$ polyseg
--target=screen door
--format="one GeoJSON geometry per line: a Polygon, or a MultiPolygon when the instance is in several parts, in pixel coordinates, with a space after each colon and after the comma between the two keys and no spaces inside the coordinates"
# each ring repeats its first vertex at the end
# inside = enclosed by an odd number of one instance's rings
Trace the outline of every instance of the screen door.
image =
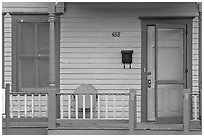
{"type": "Polygon", "coordinates": [[[147,81],[147,113],[148,111],[147,118],[148,121],[155,121],[158,123],[182,123],[183,109],[182,101],[183,99],[183,90],[186,86],[186,74],[185,70],[186,66],[186,46],[185,26],[179,25],[156,25],[154,26],[148,26],[147,31],[147,62],[147,81]]]}

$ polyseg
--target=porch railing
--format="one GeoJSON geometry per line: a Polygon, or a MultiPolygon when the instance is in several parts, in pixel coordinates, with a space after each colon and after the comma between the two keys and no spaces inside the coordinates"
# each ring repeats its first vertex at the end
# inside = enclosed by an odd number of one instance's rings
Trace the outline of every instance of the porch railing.
{"type": "Polygon", "coordinates": [[[86,93],[57,93],[58,96],[60,96],[60,119],[129,119],[129,103],[128,105],[129,99],[129,93],[96,93],[92,94],[86,93]],[[89,105],[88,107],[86,106],[89,105]],[[118,114],[120,115],[115,115],[118,114]]]}
{"type": "MultiPolygon", "coordinates": [[[[49,98],[60,98],[60,115],[58,118],[56,115],[56,103],[50,102],[49,103],[52,108],[50,113],[53,114],[51,119],[55,119],[57,120],[52,120],[47,124],[49,124],[49,128],[54,128],[58,126],[70,126],[68,125],[74,126],[74,124],[78,125],[79,126],[90,126],[90,124],[98,125],[103,124],[128,124],[129,129],[133,131],[136,126],[136,94],[136,90],[130,90],[130,92],[128,93],[59,93],[53,92],[51,93],[49,98]]],[[[48,119],[49,121],[49,116],[48,119]]]]}
{"type": "MultiPolygon", "coordinates": [[[[26,119],[47,118],[48,128],[52,129],[61,126],[73,125],[75,123],[93,123],[91,124],[109,123],[113,122],[121,124],[127,124],[130,130],[133,131],[136,127],[136,118],[137,120],[136,111],[136,90],[132,90],[128,93],[94,93],[90,94],[86,93],[59,93],[56,89],[52,88],[48,88],[42,91],[13,92],[10,92],[9,86],[11,85],[7,84],[5,94],[5,116],[6,128],[9,128],[9,124],[12,119],[26,119]],[[89,105],[88,109],[86,105],[87,100],[87,96],[90,107],[89,105]]],[[[200,99],[199,94],[195,93],[190,94],[190,90],[184,90],[184,119],[184,128],[186,124],[189,126],[189,121],[196,120],[200,120],[201,118],[199,114],[200,106],[200,99]]],[[[188,127],[186,129],[190,128],[188,127]]]]}

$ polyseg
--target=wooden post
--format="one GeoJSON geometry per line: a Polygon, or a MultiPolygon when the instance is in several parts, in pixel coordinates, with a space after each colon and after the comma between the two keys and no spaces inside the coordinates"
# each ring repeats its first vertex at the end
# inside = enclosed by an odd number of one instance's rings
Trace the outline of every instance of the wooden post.
{"type": "Polygon", "coordinates": [[[52,88],[50,89],[48,95],[49,93],[48,106],[48,128],[55,128],[56,126],[56,93],[55,88],[52,88]]]}
{"type": "Polygon", "coordinates": [[[130,91],[129,100],[129,133],[132,134],[133,134],[134,130],[136,126],[136,122],[135,122],[137,118],[136,113],[136,90],[135,89],[131,89],[130,91]]]}
{"type": "Polygon", "coordinates": [[[184,133],[188,133],[189,131],[190,116],[190,89],[184,89],[184,93],[182,94],[184,94],[183,98],[184,96],[183,101],[183,119],[184,133]]]}
{"type": "Polygon", "coordinates": [[[10,105],[10,84],[6,84],[5,97],[5,108],[6,122],[6,133],[8,136],[10,128],[10,122],[9,124],[10,118],[10,113],[9,115],[10,111],[9,113],[10,109],[9,111],[10,105]]]}
{"type": "Polygon", "coordinates": [[[55,14],[51,13],[49,15],[49,83],[51,87],[55,87],[55,76],[56,76],[55,72],[56,74],[55,69],[55,63],[56,65],[55,60],[56,62],[55,55],[55,26],[54,28],[55,24],[55,14]]]}
{"type": "Polygon", "coordinates": [[[202,127],[202,2],[198,2],[199,6],[199,93],[200,91],[199,100],[199,114],[200,124],[202,127]]]}

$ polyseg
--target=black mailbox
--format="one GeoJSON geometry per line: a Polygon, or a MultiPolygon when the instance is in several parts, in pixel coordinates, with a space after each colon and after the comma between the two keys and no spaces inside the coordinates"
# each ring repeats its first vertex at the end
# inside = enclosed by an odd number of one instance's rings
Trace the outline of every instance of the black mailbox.
{"type": "Polygon", "coordinates": [[[133,50],[123,50],[121,51],[122,55],[122,63],[124,64],[124,68],[125,68],[125,64],[129,64],[131,69],[132,57],[133,50]]]}

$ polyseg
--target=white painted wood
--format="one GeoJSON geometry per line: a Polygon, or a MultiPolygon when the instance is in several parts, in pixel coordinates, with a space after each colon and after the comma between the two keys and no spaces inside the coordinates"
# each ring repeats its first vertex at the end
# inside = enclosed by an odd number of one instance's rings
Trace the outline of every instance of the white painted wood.
{"type": "MultiPolygon", "coordinates": [[[[63,58],[61,57],[60,61],[63,63],[69,63],[78,64],[83,63],[81,64],[85,63],[96,64],[94,63],[98,64],[96,63],[101,64],[121,64],[121,57],[119,58],[120,57],[116,58],[112,58],[110,61],[110,58],[93,58],[95,59],[89,58],[71,58],[63,57],[63,58]]],[[[141,63],[140,60],[136,60],[141,58],[139,57],[135,58],[133,58],[133,64],[141,63]]]]}
{"type": "Polygon", "coordinates": [[[64,104],[63,106],[64,98],[63,99],[64,95],[60,95],[60,103],[61,109],[60,112],[61,112],[60,116],[62,120],[64,118],[63,114],[64,110],[63,111],[64,104]]]}
{"type": "Polygon", "coordinates": [[[125,110],[124,106],[125,108],[124,95],[122,95],[122,119],[124,119],[124,114],[125,116],[124,112],[125,114],[125,110]]]}
{"type": "Polygon", "coordinates": [[[83,119],[85,119],[85,104],[86,100],[85,99],[85,95],[83,95],[83,119]]]}
{"type": "MultiPolygon", "coordinates": [[[[65,52],[70,53],[91,53],[89,52],[94,53],[120,53],[121,55],[121,50],[133,50],[135,54],[136,53],[141,53],[141,47],[140,49],[141,45],[140,47],[134,47],[136,48],[131,47],[128,47],[124,49],[124,48],[117,47],[113,48],[109,47],[111,48],[100,47],[102,48],[76,48],[64,47],[60,47],[60,52],[63,53],[67,53],[65,52]]],[[[66,42],[67,44],[69,43],[67,42],[66,42]]]]}
{"type": "Polygon", "coordinates": [[[78,85],[82,84],[87,83],[85,84],[89,84],[96,85],[94,84],[101,85],[107,85],[112,84],[114,85],[116,84],[120,85],[118,84],[125,85],[129,85],[138,84],[142,81],[138,80],[96,80],[92,79],[94,80],[60,80],[61,85],[64,85],[68,83],[71,84],[75,85],[76,84],[80,84],[78,85]]]}
{"type": "Polygon", "coordinates": [[[193,95],[194,99],[194,114],[195,116],[194,120],[197,120],[198,119],[197,108],[197,99],[198,95],[193,95]]]}
{"type": "Polygon", "coordinates": [[[45,98],[46,102],[45,106],[46,108],[45,113],[45,117],[48,117],[48,94],[45,94],[45,98]]]}
{"type": "Polygon", "coordinates": [[[39,117],[40,119],[42,114],[41,111],[41,94],[38,95],[38,99],[39,107],[38,105],[39,109],[39,117]]]}
{"type": "Polygon", "coordinates": [[[93,95],[90,95],[90,119],[93,119],[93,95]]]}
{"type": "Polygon", "coordinates": [[[20,94],[17,95],[18,101],[18,118],[20,118],[20,94]]]}
{"type": "Polygon", "coordinates": [[[4,56],[3,54],[4,62],[4,85],[7,85],[5,84],[10,83],[11,87],[12,85],[11,81],[11,74],[12,68],[11,70],[11,65],[10,65],[12,61],[11,54],[7,54],[7,53],[11,53],[12,49],[12,40],[11,35],[12,37],[11,28],[12,30],[11,25],[11,16],[8,12],[5,16],[4,14],[4,39],[3,38],[4,44],[4,56]],[[9,73],[10,75],[6,75],[9,73]]]}
{"type": "Polygon", "coordinates": [[[116,118],[116,95],[114,95],[113,103],[114,113],[113,111],[114,115],[114,118],[116,118]]]}
{"type": "Polygon", "coordinates": [[[41,12],[48,13],[48,4],[45,2],[19,2],[21,3],[17,2],[4,2],[3,4],[2,2],[2,7],[3,5],[2,10],[5,12],[41,12]]]}
{"type": "Polygon", "coordinates": [[[71,119],[71,95],[68,95],[68,119],[71,119]]]}
{"type": "Polygon", "coordinates": [[[13,118],[13,96],[14,95],[10,94],[10,117],[13,118]]]}
{"type": "Polygon", "coordinates": [[[106,106],[105,111],[106,113],[105,118],[108,119],[108,95],[105,95],[106,99],[106,101],[105,108],[106,106]]]}
{"type": "Polygon", "coordinates": [[[34,118],[34,94],[32,94],[32,100],[31,98],[32,108],[31,106],[32,110],[32,118],[34,118]]]}
{"type": "Polygon", "coordinates": [[[88,73],[95,74],[99,73],[98,74],[102,73],[109,74],[122,74],[120,73],[125,74],[136,74],[134,75],[142,73],[141,72],[141,70],[140,69],[136,69],[132,68],[134,69],[61,69],[60,75],[61,74],[65,74],[63,73],[68,74],[72,73],[76,74],[75,73],[87,74],[88,73]]]}
{"type": "MultiPolygon", "coordinates": [[[[141,85],[140,84],[137,84],[133,85],[94,85],[94,87],[96,87],[98,89],[103,90],[101,89],[110,90],[118,90],[116,89],[120,90],[123,90],[132,89],[130,88],[135,89],[141,89],[141,85]]],[[[80,84],[76,84],[74,85],[62,85],[60,86],[61,90],[65,89],[67,92],[67,89],[70,89],[75,90],[79,85],[80,84]]]]}
{"type": "Polygon", "coordinates": [[[24,117],[27,118],[27,94],[24,94],[24,117]]]}
{"type": "Polygon", "coordinates": [[[98,119],[100,119],[100,95],[98,95],[98,119]]]}
{"type": "MultiPolygon", "coordinates": [[[[66,12],[61,16],[61,32],[60,55],[60,85],[61,91],[66,92],[66,89],[70,89],[74,91],[80,84],[91,84],[96,87],[98,91],[108,90],[106,92],[118,92],[126,90],[127,91],[131,88],[140,88],[141,80],[140,82],[141,76],[141,24],[139,18],[129,14],[128,9],[125,14],[111,13],[115,11],[112,10],[108,12],[102,13],[96,12],[87,14],[96,14],[92,17],[86,17],[90,15],[86,15],[84,19],[84,12],[79,12],[82,8],[75,7],[66,12]],[[133,59],[132,69],[124,70],[121,61],[121,50],[134,50],[133,59]],[[112,31],[121,31],[121,38],[112,38],[112,31]],[[72,15],[67,15],[70,13],[72,15]],[[77,17],[73,17],[76,15],[77,17]]],[[[109,98],[107,105],[105,98],[103,102],[103,96],[98,97],[98,118],[105,118],[113,115],[113,113],[109,113],[109,108],[105,106],[112,103],[114,99],[109,98]]],[[[95,11],[94,7],[89,7],[94,11],[95,11]]],[[[122,111],[120,109],[120,114],[122,111]]]]}
{"type": "Polygon", "coordinates": [[[98,73],[92,74],[93,73],[87,74],[69,74],[63,73],[65,74],[61,75],[60,80],[96,80],[96,78],[99,80],[140,80],[141,76],[138,74],[133,75],[131,74],[108,74],[110,73],[106,74],[105,73],[103,74],[96,74],[98,73]]]}
{"type": "Polygon", "coordinates": [[[78,95],[75,95],[76,100],[76,104],[75,113],[76,113],[75,116],[76,114],[76,119],[78,119],[78,95]]]}

